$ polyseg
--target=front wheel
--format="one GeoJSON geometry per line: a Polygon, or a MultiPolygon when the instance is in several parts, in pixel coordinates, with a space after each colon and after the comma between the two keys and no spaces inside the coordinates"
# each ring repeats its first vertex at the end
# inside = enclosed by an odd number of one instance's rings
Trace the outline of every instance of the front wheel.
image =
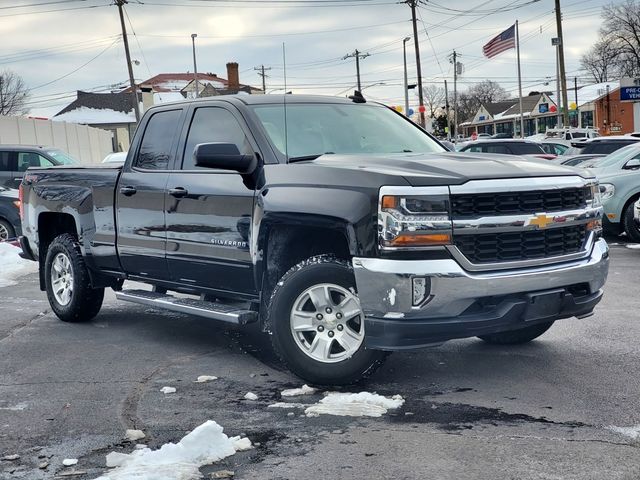
{"type": "Polygon", "coordinates": [[[356,293],[354,276],[351,266],[346,262],[327,255],[321,255],[301,262],[286,273],[275,287],[270,301],[269,316],[273,348],[292,372],[312,384],[325,385],[341,385],[354,383],[369,375],[381,365],[386,356],[384,352],[366,349],[364,345],[365,329],[364,316],[356,293]]]}
{"type": "Polygon", "coordinates": [[[97,315],[102,305],[104,294],[104,288],[93,289],[90,284],[89,273],[76,240],[71,234],[62,234],[55,238],[48,248],[45,264],[45,276],[47,296],[51,307],[55,314],[62,320],[68,322],[80,322],[90,320],[97,315]]]}
{"type": "Polygon", "coordinates": [[[640,243],[640,227],[635,223],[634,216],[634,202],[630,202],[630,203],[627,207],[623,213],[623,217],[622,219],[624,230],[631,241],[638,243],[640,243]]]}
{"type": "Polygon", "coordinates": [[[501,345],[514,345],[527,343],[542,335],[555,323],[552,321],[534,325],[516,330],[503,332],[480,336],[478,337],[487,343],[501,345]]]}

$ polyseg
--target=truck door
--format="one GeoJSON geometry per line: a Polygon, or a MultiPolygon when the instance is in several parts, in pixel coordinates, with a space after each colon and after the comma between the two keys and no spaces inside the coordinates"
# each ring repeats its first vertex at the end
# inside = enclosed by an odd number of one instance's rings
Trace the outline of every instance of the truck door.
{"type": "Polygon", "coordinates": [[[131,148],[133,157],[125,166],[116,187],[117,245],[118,253],[123,270],[128,274],[146,278],[165,280],[169,279],[165,253],[166,246],[165,217],[165,193],[169,174],[168,170],[172,164],[183,109],[160,110],[153,114],[139,128],[143,129],[142,138],[135,141],[131,148]]]}
{"type": "Polygon", "coordinates": [[[191,121],[187,120],[181,144],[184,148],[177,155],[183,160],[175,163],[178,170],[170,173],[166,198],[167,246],[167,261],[172,282],[197,285],[219,291],[251,294],[255,293],[252,263],[249,248],[250,243],[249,236],[253,204],[254,190],[244,185],[242,177],[236,172],[196,167],[193,156],[194,147],[199,143],[219,142],[236,144],[242,153],[255,153],[257,149],[241,118],[221,104],[217,106],[192,107],[189,113],[191,121]]]}

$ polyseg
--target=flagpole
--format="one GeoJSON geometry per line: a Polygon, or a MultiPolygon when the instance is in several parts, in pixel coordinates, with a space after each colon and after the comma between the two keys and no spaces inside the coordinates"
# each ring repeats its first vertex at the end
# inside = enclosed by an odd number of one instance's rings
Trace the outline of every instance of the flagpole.
{"type": "Polygon", "coordinates": [[[516,36],[517,58],[518,83],[519,97],[520,121],[520,128],[521,138],[525,138],[524,131],[524,116],[522,98],[522,88],[521,75],[520,52],[519,29],[518,20],[516,20],[515,25],[516,36]]]}

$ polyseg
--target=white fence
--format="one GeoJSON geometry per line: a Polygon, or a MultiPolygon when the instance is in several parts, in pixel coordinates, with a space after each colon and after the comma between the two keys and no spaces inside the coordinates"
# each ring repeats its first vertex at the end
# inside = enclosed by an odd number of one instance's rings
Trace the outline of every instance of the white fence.
{"type": "Polygon", "coordinates": [[[85,164],[100,163],[105,156],[113,151],[112,144],[112,133],[101,129],[70,123],[11,116],[0,116],[0,144],[40,145],[58,148],[65,151],[85,164]]]}

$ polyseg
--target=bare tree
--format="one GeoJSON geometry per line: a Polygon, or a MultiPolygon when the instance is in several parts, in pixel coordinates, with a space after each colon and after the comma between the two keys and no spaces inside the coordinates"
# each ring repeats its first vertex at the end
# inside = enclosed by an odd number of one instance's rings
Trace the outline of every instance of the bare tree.
{"type": "Polygon", "coordinates": [[[640,3],[635,0],[627,0],[623,3],[613,4],[604,7],[602,12],[603,24],[600,33],[601,37],[601,41],[611,43],[612,47],[618,52],[615,63],[618,67],[621,76],[633,76],[640,75],[640,3]]]}
{"type": "Polygon", "coordinates": [[[0,115],[18,115],[28,112],[25,104],[28,97],[28,91],[21,77],[9,70],[0,71],[0,115]]]}
{"type": "Polygon", "coordinates": [[[486,104],[508,99],[507,91],[497,83],[489,80],[485,80],[469,88],[467,92],[458,95],[458,119],[462,122],[471,120],[482,104],[486,104]]]}
{"type": "Polygon", "coordinates": [[[612,78],[617,76],[619,70],[618,63],[618,58],[620,53],[614,44],[601,38],[586,54],[582,56],[580,62],[582,69],[588,73],[597,83],[606,82],[612,78]]]}
{"type": "Polygon", "coordinates": [[[434,119],[436,110],[443,106],[445,101],[445,93],[444,89],[435,85],[430,85],[422,89],[423,91],[424,103],[428,110],[430,117],[434,119]]]}

